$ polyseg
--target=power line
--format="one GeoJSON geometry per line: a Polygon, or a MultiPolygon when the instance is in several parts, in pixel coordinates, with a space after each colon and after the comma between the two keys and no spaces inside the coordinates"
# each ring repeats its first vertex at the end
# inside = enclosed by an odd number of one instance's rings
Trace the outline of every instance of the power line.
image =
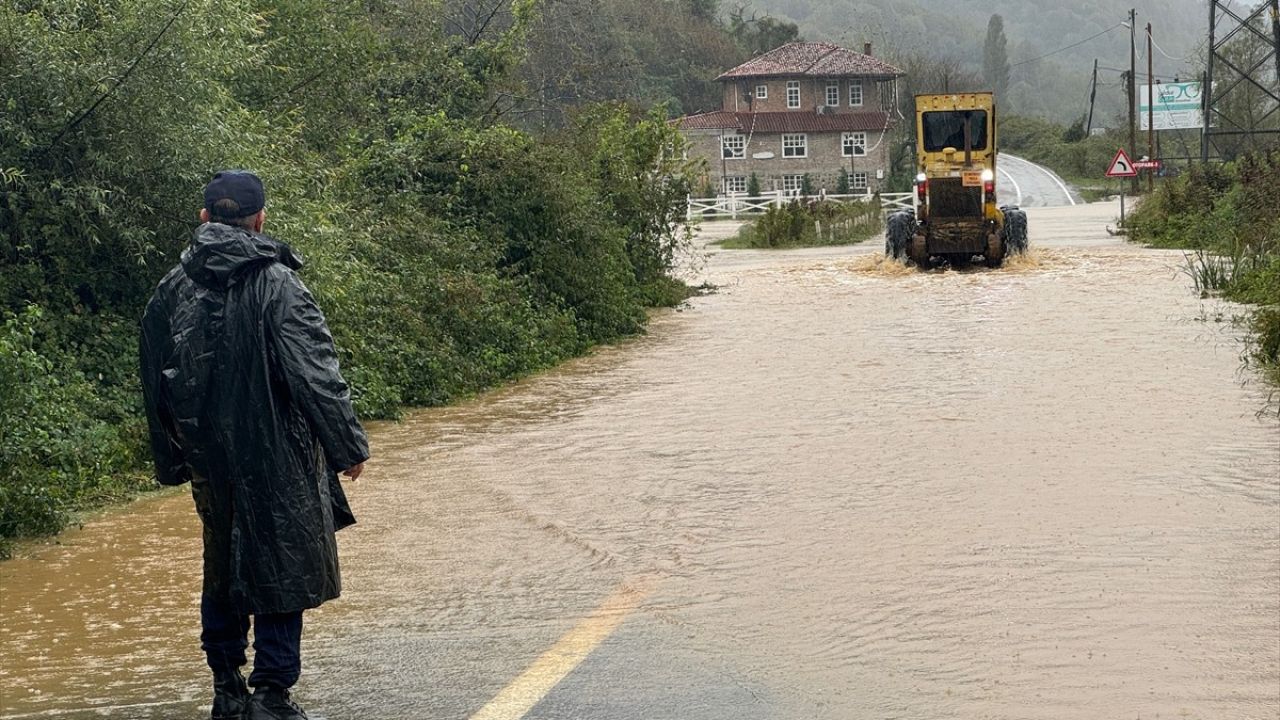
{"type": "Polygon", "coordinates": [[[1038,61],[1071,49],[1078,47],[1125,25],[1125,23],[1121,22],[1081,41],[1058,49],[1044,55],[1012,64],[1010,68],[1016,67],[1038,61]]]}
{"type": "MultiPolygon", "coordinates": [[[[1108,71],[1121,73],[1125,75],[1129,73],[1129,69],[1118,68],[1100,65],[1098,69],[1108,71]]],[[[1139,71],[1135,73],[1136,77],[1143,78],[1149,77],[1147,73],[1139,71]]],[[[1163,77],[1168,77],[1157,74],[1153,77],[1158,81],[1163,77]]],[[[1110,83],[1100,83],[1104,85],[1110,85],[1110,83]]]]}
{"type": "Polygon", "coordinates": [[[1152,38],[1152,44],[1159,53],[1168,59],[1176,62],[1187,63],[1192,59],[1191,56],[1181,58],[1177,58],[1170,55],[1152,38]]]}

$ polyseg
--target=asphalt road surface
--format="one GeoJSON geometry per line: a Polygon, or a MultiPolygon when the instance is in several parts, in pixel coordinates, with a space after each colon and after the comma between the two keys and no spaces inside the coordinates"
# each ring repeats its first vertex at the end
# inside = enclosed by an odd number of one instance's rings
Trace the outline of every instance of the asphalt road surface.
{"type": "MultiPolygon", "coordinates": [[[[719,289],[654,318],[649,334],[455,407],[411,413],[402,423],[372,426],[375,459],[349,491],[361,522],[341,535],[345,597],[307,615],[304,675],[295,695],[314,715],[334,720],[834,720],[1186,718],[1276,718],[1280,713],[1280,427],[1258,413],[1267,394],[1241,373],[1234,306],[1194,296],[1176,254],[1125,246],[1106,235],[1116,206],[1031,208],[1032,253],[999,269],[917,271],[879,257],[879,244],[780,252],[706,250],[689,274],[719,289]]],[[[90,518],[83,527],[0,565],[0,718],[207,719],[209,683],[198,646],[199,532],[189,496],[174,491],[90,518]]],[[[1048,178],[1022,198],[1053,200],[1048,178]]],[[[703,244],[734,229],[722,223],[704,228],[703,244]]],[[[1040,171],[1005,162],[1015,179],[1040,171]]]]}
{"type": "Polygon", "coordinates": [[[998,159],[997,176],[997,190],[1001,204],[1011,204],[1023,207],[1047,207],[1074,206],[1083,202],[1078,192],[1060,178],[1057,174],[1045,167],[1016,156],[1001,152],[998,159]]]}

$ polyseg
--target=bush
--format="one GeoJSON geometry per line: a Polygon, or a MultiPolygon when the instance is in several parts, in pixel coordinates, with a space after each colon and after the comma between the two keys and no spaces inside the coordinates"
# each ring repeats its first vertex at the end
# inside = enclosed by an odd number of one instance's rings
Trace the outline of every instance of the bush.
{"type": "Polygon", "coordinates": [[[172,267],[196,224],[201,187],[215,169],[244,166],[261,174],[268,190],[268,233],[294,246],[307,261],[301,273],[327,314],[357,406],[363,417],[394,417],[402,406],[440,404],[543,368],[604,341],[643,331],[646,306],[679,302],[688,290],[670,274],[689,236],[682,230],[690,176],[682,139],[661,108],[644,115],[618,105],[584,107],[564,132],[539,138],[500,123],[498,107],[506,93],[532,3],[521,1],[483,37],[464,37],[450,29],[439,3],[361,3],[354,0],[215,0],[175,4],[157,0],[118,3],[36,0],[1,4],[0,62],[6,69],[0,115],[0,340],[0,539],[55,531],[72,510],[129,492],[145,474],[148,456],[136,376],[137,320],[158,279],[172,267]]]}
{"type": "Polygon", "coordinates": [[[863,241],[880,233],[883,228],[883,215],[879,202],[858,202],[840,203],[832,201],[806,201],[794,200],[783,205],[770,207],[754,221],[744,226],[735,237],[723,243],[725,248],[787,248],[852,244],[863,241]]]}
{"type": "Polygon", "coordinates": [[[123,497],[149,484],[147,475],[137,471],[143,459],[141,454],[142,424],[135,414],[123,419],[121,409],[103,378],[87,377],[70,357],[51,356],[40,348],[39,333],[44,323],[39,309],[32,305],[20,314],[6,317],[0,329],[0,556],[5,556],[7,538],[52,533],[61,528],[72,510],[123,497]]]}

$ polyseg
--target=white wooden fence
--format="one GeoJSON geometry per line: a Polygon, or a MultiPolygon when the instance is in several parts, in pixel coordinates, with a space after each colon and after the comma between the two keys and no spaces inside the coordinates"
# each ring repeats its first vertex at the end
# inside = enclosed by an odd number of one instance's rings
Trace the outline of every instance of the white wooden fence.
{"type": "MultiPolygon", "coordinates": [[[[791,201],[805,199],[796,191],[778,191],[751,197],[741,193],[731,193],[711,198],[688,198],[687,218],[691,220],[696,218],[729,217],[735,219],[742,215],[761,214],[771,207],[780,207],[791,201]]],[[[849,202],[870,202],[878,198],[886,214],[900,210],[914,208],[914,193],[906,193],[820,194],[809,196],[813,199],[842,203],[849,202]]]]}

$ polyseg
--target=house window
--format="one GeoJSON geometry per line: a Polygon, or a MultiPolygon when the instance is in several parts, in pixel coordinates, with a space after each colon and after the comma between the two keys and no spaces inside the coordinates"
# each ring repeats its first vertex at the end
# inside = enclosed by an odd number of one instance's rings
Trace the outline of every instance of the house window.
{"type": "Polygon", "coordinates": [[[800,81],[788,81],[786,86],[787,100],[787,107],[790,109],[795,109],[800,107],[800,81]]]}
{"type": "Polygon", "coordinates": [[[867,172],[854,172],[851,177],[851,189],[855,191],[866,191],[869,187],[869,177],[867,172]]]}
{"type": "Polygon", "coordinates": [[[866,156],[867,152],[867,133],[863,132],[847,132],[842,135],[842,153],[844,157],[859,157],[866,156]]]}
{"type": "Polygon", "coordinates": [[[838,106],[840,102],[840,87],[838,82],[828,82],[826,86],[826,105],[833,107],[838,106]]]}
{"type": "Polygon", "coordinates": [[[849,106],[863,106],[863,86],[862,81],[851,81],[849,84],[849,106]]]}
{"type": "Polygon", "coordinates": [[[724,189],[726,193],[747,193],[748,181],[745,176],[726,176],[724,179],[724,189]]]}
{"type": "Polygon", "coordinates": [[[782,138],[783,158],[803,158],[807,157],[807,135],[803,134],[784,134],[782,138]]]}
{"type": "Polygon", "coordinates": [[[767,99],[768,95],[768,87],[766,84],[756,85],[755,92],[755,97],[758,99],[767,99]]]}
{"type": "Polygon", "coordinates": [[[802,190],[804,182],[804,175],[800,174],[794,175],[783,175],[783,188],[784,192],[798,192],[802,190]]]}
{"type": "Polygon", "coordinates": [[[725,159],[743,159],[745,156],[745,136],[739,135],[724,135],[722,138],[722,157],[725,159]]]}

